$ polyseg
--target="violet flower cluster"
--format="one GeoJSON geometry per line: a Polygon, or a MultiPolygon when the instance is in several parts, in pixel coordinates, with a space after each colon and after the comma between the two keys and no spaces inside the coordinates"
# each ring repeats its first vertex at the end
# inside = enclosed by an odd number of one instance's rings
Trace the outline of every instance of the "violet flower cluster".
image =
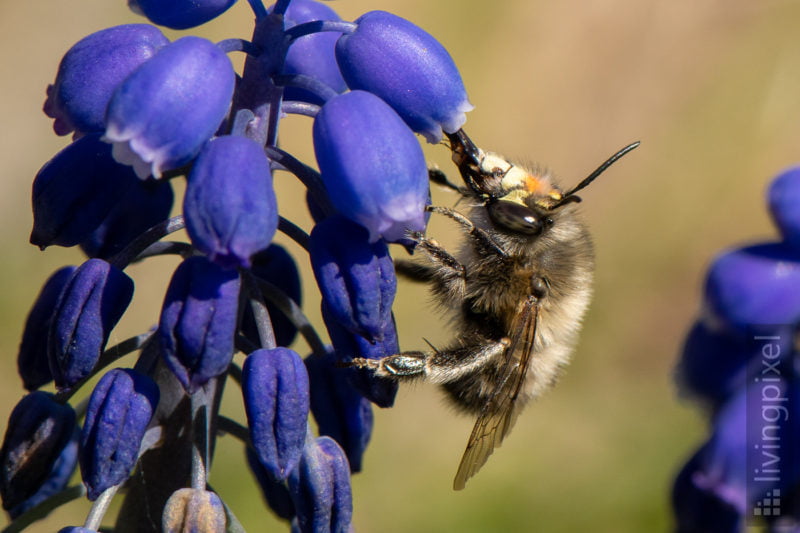
{"type": "Polygon", "coordinates": [[[702,312],[687,336],[677,371],[679,383],[686,395],[698,401],[706,408],[710,426],[710,436],[687,462],[675,480],[672,496],[677,532],[740,532],[748,526],[776,533],[800,531],[800,357],[796,343],[800,317],[800,167],[793,167],[778,175],[768,189],[769,211],[781,234],[781,240],[750,245],[725,251],[714,260],[707,274],[702,312]]]}
{"type": "Polygon", "coordinates": [[[398,385],[342,364],[355,357],[381,357],[399,351],[391,309],[397,285],[388,243],[408,245],[407,232],[425,231],[429,178],[417,133],[433,144],[461,127],[471,106],[452,58],[434,38],[410,22],[387,12],[370,11],[353,22],[342,21],[329,6],[312,0],[280,0],[270,8],[250,0],[256,23],[251,40],[233,38],[217,43],[192,35],[169,40],[156,25],[177,29],[193,28],[223,14],[236,0],[129,0],[129,5],[152,23],[120,25],[90,34],[66,51],[43,107],[58,135],[72,135],[72,142],[43,166],[33,181],[34,222],[30,240],[35,246],[80,246],[88,260],[59,269],[46,281],[27,318],[18,356],[19,373],[27,393],[12,412],[0,454],[0,497],[16,529],[41,517],[61,503],[84,495],[94,503],[85,523],[61,531],[99,532],[110,501],[118,491],[125,496],[116,520],[116,531],[241,531],[234,512],[208,482],[216,437],[236,438],[271,510],[298,531],[350,531],[353,510],[349,475],[361,470],[372,427],[372,404],[391,407],[398,385]],[[147,331],[109,347],[109,337],[135,296],[136,281],[126,271],[130,264],[165,254],[178,255],[160,314],[147,331]],[[323,298],[323,313],[331,344],[326,344],[304,317],[296,259],[272,240],[280,231],[306,249],[323,298]],[[272,184],[276,169],[292,174],[305,185],[314,227],[303,231],[281,209],[272,184]],[[316,165],[307,164],[278,147],[279,121],[293,113],[312,117],[316,165]],[[247,420],[232,420],[219,409],[225,391],[242,396],[247,420]],[[310,348],[305,359],[291,347],[298,331],[310,348]],[[182,205],[175,206],[174,180],[186,181],[182,205]],[[247,54],[241,74],[234,71],[229,54],[247,54]],[[189,241],[174,240],[173,233],[185,227],[189,241]],[[81,484],[69,486],[74,470],[79,469],[81,484]]]}

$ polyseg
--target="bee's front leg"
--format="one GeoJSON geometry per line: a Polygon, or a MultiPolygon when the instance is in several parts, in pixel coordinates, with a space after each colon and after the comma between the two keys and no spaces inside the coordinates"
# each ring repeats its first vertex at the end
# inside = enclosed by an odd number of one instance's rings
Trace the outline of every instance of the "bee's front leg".
{"type": "Polygon", "coordinates": [[[424,376],[431,382],[439,384],[455,381],[465,375],[473,373],[502,355],[508,347],[510,343],[509,339],[505,338],[501,340],[482,344],[431,352],[411,351],[404,352],[379,359],[356,358],[342,366],[371,369],[376,376],[397,380],[420,377],[424,376]]]}

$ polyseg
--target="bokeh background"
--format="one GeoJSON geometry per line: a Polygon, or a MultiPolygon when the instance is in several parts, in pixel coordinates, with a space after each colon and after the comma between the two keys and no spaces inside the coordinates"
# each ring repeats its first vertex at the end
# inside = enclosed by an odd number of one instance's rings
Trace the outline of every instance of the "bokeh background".
{"type": "MultiPolygon", "coordinates": [[[[581,195],[597,248],[596,295],[573,363],[557,388],[526,411],[511,436],[464,492],[452,492],[451,482],[473,421],[454,414],[435,388],[422,383],[403,387],[393,409],[376,412],[376,426],[363,471],[353,479],[357,531],[655,531],[671,529],[669,493],[673,474],[705,436],[701,414],[691,403],[679,398],[671,373],[686,330],[698,312],[704,269],[720,248],[776,237],[764,207],[764,190],[772,175],[800,160],[800,40],[797,33],[800,3],[789,0],[707,0],[702,2],[651,0],[508,0],[503,2],[396,0],[339,0],[331,5],[350,21],[369,9],[385,9],[410,19],[437,37],[450,51],[461,71],[475,107],[465,128],[480,146],[520,159],[545,163],[567,184],[574,184],[617,149],[638,138],[642,144],[581,195]]],[[[119,1],[14,2],[0,1],[0,244],[0,427],[23,392],[14,369],[22,323],[42,282],[57,266],[82,261],[77,251],[53,248],[42,253],[27,243],[31,224],[30,183],[38,168],[69,141],[55,136],[40,107],[62,54],[82,36],[107,26],[140,20],[119,1]]],[[[286,530],[264,508],[254,482],[243,466],[241,445],[226,437],[220,443],[210,480],[250,531],[286,530]]],[[[423,288],[403,283],[395,307],[403,349],[422,349],[424,337],[435,345],[447,342],[446,321],[429,305],[423,288]]],[[[130,270],[137,283],[134,307],[111,339],[112,344],[154,323],[174,259],[160,259],[130,270]]],[[[199,31],[210,38],[250,37],[251,13],[243,0],[229,12],[199,31]]],[[[308,229],[309,220],[301,206],[302,191],[290,175],[276,175],[282,212],[308,229]]],[[[314,161],[308,143],[309,119],[287,120],[282,144],[307,161],[314,161]]],[[[76,502],[30,530],[44,532],[82,523],[88,506],[76,502]]],[[[304,285],[308,314],[319,324],[318,295],[308,275],[304,285]]],[[[453,226],[435,220],[429,232],[445,243],[456,242],[453,226]]],[[[223,411],[241,417],[241,403],[231,386],[223,411]]],[[[449,168],[446,148],[426,147],[431,162],[449,168]]],[[[434,191],[434,202],[452,206],[456,199],[448,192],[434,191]]],[[[298,261],[307,271],[307,259],[293,246],[298,261]]]]}

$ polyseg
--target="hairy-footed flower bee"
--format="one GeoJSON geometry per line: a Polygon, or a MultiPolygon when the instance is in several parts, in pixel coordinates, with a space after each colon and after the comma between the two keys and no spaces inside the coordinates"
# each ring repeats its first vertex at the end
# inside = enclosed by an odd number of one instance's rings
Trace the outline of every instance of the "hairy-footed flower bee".
{"type": "Polygon", "coordinates": [[[523,406],[553,385],[561,369],[567,364],[591,296],[594,258],[589,232],[577,214],[578,193],[617,160],[640,144],[636,141],[616,153],[566,194],[559,189],[549,172],[521,167],[496,154],[479,149],[462,130],[448,135],[453,159],[467,187],[453,185],[439,170],[430,170],[431,181],[456,190],[473,203],[467,216],[447,207],[428,206],[429,211],[449,217],[462,227],[467,237],[458,253],[453,255],[422,233],[411,234],[426,262],[397,261],[398,271],[416,280],[428,282],[440,303],[452,312],[458,335],[448,347],[427,352],[409,351],[375,360],[355,359],[350,365],[369,368],[378,376],[401,380],[423,376],[442,386],[456,406],[478,416],[454,481],[454,489],[461,490],[508,434],[523,406]]]}

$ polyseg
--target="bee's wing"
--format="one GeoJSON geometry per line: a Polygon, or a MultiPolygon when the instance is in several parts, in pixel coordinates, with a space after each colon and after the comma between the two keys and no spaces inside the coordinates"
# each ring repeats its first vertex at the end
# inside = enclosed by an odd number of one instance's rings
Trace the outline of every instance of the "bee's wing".
{"type": "Polygon", "coordinates": [[[499,372],[495,389],[490,399],[482,409],[474,427],[454,480],[454,490],[460,490],[464,488],[467,480],[473,476],[484,465],[494,449],[500,445],[513,426],[519,413],[519,409],[516,402],[526,375],[535,340],[538,315],[538,300],[530,296],[521,306],[512,328],[511,344],[505,353],[505,360],[499,372]]]}

